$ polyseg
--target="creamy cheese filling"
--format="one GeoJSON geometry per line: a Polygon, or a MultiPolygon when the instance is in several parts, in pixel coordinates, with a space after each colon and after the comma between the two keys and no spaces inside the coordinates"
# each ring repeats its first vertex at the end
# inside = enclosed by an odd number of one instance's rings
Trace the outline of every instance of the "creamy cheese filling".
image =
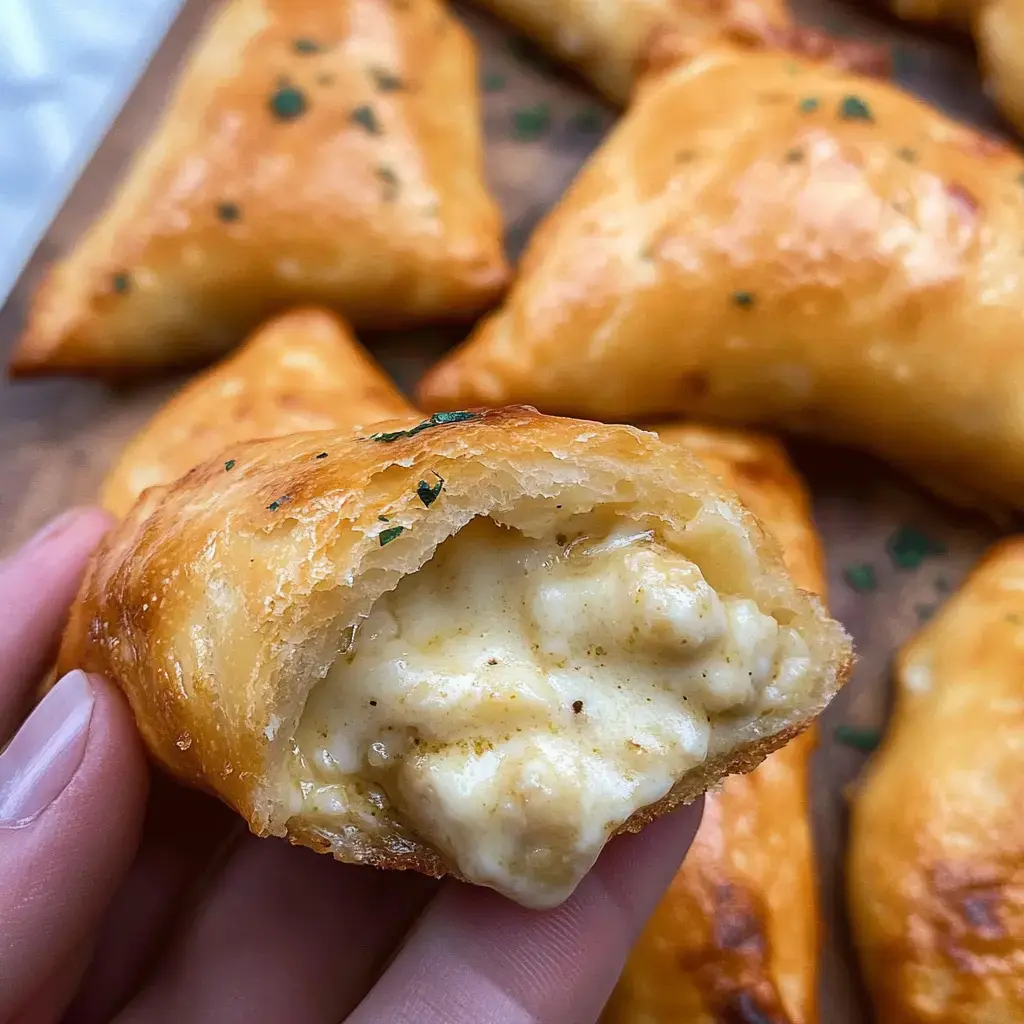
{"type": "Polygon", "coordinates": [[[635,811],[663,797],[682,774],[705,759],[715,715],[784,703],[808,672],[809,654],[801,638],[748,600],[719,596],[694,563],[660,543],[653,532],[633,525],[537,540],[480,517],[438,547],[432,559],[377,601],[350,646],[311,694],[294,742],[295,812],[312,817],[361,814],[365,824],[386,809],[453,861],[465,877],[534,907],[553,906],[567,897],[593,863],[610,834],[635,811]]]}

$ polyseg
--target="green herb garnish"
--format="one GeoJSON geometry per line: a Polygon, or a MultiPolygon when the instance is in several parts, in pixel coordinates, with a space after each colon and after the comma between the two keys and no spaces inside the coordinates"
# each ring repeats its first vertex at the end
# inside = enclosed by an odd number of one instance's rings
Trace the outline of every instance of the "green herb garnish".
{"type": "Polygon", "coordinates": [[[376,116],[371,106],[367,105],[361,105],[353,110],[349,116],[349,121],[362,127],[370,134],[377,135],[381,133],[381,128],[376,116]]]}
{"type": "Polygon", "coordinates": [[[416,492],[419,499],[423,502],[424,506],[429,508],[438,497],[442,491],[445,481],[435,470],[434,474],[437,478],[437,482],[432,486],[425,480],[420,480],[417,486],[416,492]]]}
{"type": "Polygon", "coordinates": [[[841,100],[838,111],[838,116],[845,120],[864,120],[870,122],[874,121],[873,115],[867,103],[857,95],[848,95],[841,100]]]}
{"type": "Polygon", "coordinates": [[[753,293],[748,291],[738,291],[733,293],[732,299],[735,305],[741,308],[749,309],[753,307],[755,303],[755,297],[753,293]]]}
{"type": "Polygon", "coordinates": [[[376,67],[370,69],[370,74],[377,88],[381,92],[389,92],[400,91],[405,88],[405,84],[402,78],[392,72],[382,68],[376,67]]]}
{"type": "Polygon", "coordinates": [[[370,435],[369,440],[385,443],[389,443],[404,437],[411,437],[424,430],[437,426],[480,418],[480,414],[468,411],[437,412],[421,423],[409,429],[370,435]]]}
{"type": "Polygon", "coordinates": [[[899,569],[917,569],[926,558],[945,554],[947,550],[945,545],[914,527],[907,525],[901,527],[887,539],[886,548],[893,565],[899,569]]]}
{"type": "Polygon", "coordinates": [[[545,103],[540,103],[532,107],[518,109],[513,112],[513,138],[519,141],[533,141],[539,139],[549,131],[551,124],[551,114],[549,105],[545,103]]]}
{"type": "Polygon", "coordinates": [[[236,464],[236,460],[231,459],[224,462],[224,470],[229,471],[233,469],[236,464]]]}
{"type": "Polygon", "coordinates": [[[834,730],[834,737],[838,743],[865,753],[869,753],[876,749],[881,741],[882,735],[880,729],[845,725],[839,725],[834,730]]]}
{"type": "Polygon", "coordinates": [[[316,41],[308,38],[300,38],[293,41],[293,48],[295,52],[302,54],[312,54],[320,52],[322,48],[316,41]]]}
{"type": "Polygon", "coordinates": [[[131,279],[129,274],[125,272],[119,272],[112,275],[111,284],[114,292],[120,294],[126,294],[130,289],[131,283],[131,279]]]}
{"type": "Polygon", "coordinates": [[[482,81],[482,88],[484,92],[491,93],[501,91],[506,87],[506,77],[498,72],[490,71],[484,74],[482,81]]]}
{"type": "Polygon", "coordinates": [[[237,222],[241,217],[241,210],[237,203],[229,201],[222,201],[217,203],[216,208],[216,212],[217,216],[222,222],[229,223],[237,222]]]}
{"type": "Polygon", "coordinates": [[[914,163],[917,159],[917,154],[914,149],[907,147],[899,147],[896,152],[897,156],[902,160],[909,163],[914,163]]]}
{"type": "Polygon", "coordinates": [[[391,168],[385,165],[380,165],[375,172],[377,177],[383,183],[382,196],[383,201],[388,202],[394,201],[397,197],[399,190],[399,183],[397,175],[391,168]]]}
{"type": "Polygon", "coordinates": [[[382,531],[379,536],[379,542],[381,547],[385,546],[397,538],[403,533],[405,528],[402,526],[395,526],[382,531]]]}
{"type": "Polygon", "coordinates": [[[384,523],[390,522],[389,517],[384,515],[378,515],[377,519],[381,522],[386,522],[384,523]]]}
{"type": "Polygon", "coordinates": [[[328,453],[326,451],[318,454],[315,457],[316,460],[320,460],[324,459],[328,457],[328,453]]]}
{"type": "Polygon", "coordinates": [[[877,590],[878,584],[876,571],[873,565],[867,564],[847,566],[843,571],[843,577],[846,583],[857,593],[870,593],[877,590]]]}
{"type": "Polygon", "coordinates": [[[808,97],[801,100],[798,105],[799,112],[807,113],[811,113],[815,111],[819,108],[820,102],[816,97],[808,97]]]}
{"type": "Polygon", "coordinates": [[[291,501],[293,496],[285,494],[272,502],[267,508],[267,510],[274,512],[280,509],[281,506],[291,501]]]}
{"type": "Polygon", "coordinates": [[[291,85],[282,83],[271,96],[269,102],[269,108],[273,116],[280,121],[292,121],[297,119],[305,113],[308,105],[305,94],[299,89],[291,85]]]}

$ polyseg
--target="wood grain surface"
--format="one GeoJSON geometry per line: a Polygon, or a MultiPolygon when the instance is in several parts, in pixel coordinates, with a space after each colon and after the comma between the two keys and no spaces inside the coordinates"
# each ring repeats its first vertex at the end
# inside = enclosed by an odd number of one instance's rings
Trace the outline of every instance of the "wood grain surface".
{"type": "MultiPolygon", "coordinates": [[[[854,678],[823,718],[822,741],[815,756],[813,798],[826,932],[822,986],[822,1021],[828,1024],[865,1024],[869,1019],[849,950],[842,897],[842,856],[846,835],[846,794],[866,756],[836,740],[835,728],[882,726],[889,701],[889,666],[894,649],[929,615],[998,532],[993,526],[946,508],[874,462],[847,452],[794,445],[794,455],[813,486],[817,522],[826,542],[833,611],[854,634],[860,660],[854,678]],[[900,545],[921,536],[944,552],[907,557],[900,545]]],[[[18,543],[50,517],[72,505],[91,502],[103,474],[123,444],[183,379],[179,377],[117,387],[74,379],[0,385],[0,555],[18,543]]],[[[461,12],[481,42],[489,176],[506,214],[510,255],[517,256],[536,221],[559,195],[615,115],[577,83],[482,16],[461,12]],[[550,126],[543,132],[523,132],[522,113],[546,113],[550,126]]],[[[27,300],[43,266],[68,246],[99,208],[140,138],[144,137],[207,6],[202,0],[190,0],[168,39],[52,227],[0,315],[0,358],[5,361],[21,324],[27,300]]],[[[808,0],[795,3],[801,19],[844,33],[887,40],[893,44],[897,80],[966,120],[999,130],[1000,121],[982,94],[971,52],[957,40],[917,35],[852,8],[808,0]]],[[[458,333],[409,333],[363,338],[403,388],[409,389],[426,367],[459,338],[458,333]]]]}

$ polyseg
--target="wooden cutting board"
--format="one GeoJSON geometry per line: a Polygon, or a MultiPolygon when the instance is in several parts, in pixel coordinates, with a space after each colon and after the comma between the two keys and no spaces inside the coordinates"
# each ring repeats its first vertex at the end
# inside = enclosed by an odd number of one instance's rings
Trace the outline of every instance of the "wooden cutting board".
{"type": "MultiPolygon", "coordinates": [[[[846,797],[866,755],[851,746],[884,724],[889,698],[889,667],[894,650],[935,610],[997,533],[989,524],[945,507],[872,460],[802,444],[791,447],[814,492],[816,518],[827,547],[832,610],[854,634],[860,658],[855,677],[825,715],[814,766],[814,810],[826,935],[822,983],[822,1020],[828,1024],[865,1024],[869,1021],[849,947],[843,906],[842,862],[846,839],[846,797]]],[[[76,379],[0,385],[0,554],[22,540],[49,517],[74,504],[89,502],[120,448],[184,378],[179,376],[124,388],[76,379]]],[[[481,43],[488,174],[507,217],[509,254],[516,257],[540,217],[557,198],[617,115],[580,84],[487,17],[460,10],[481,43]]],[[[49,232],[0,317],[0,359],[6,361],[40,270],[69,244],[96,213],[140,139],[145,137],[204,15],[205,0],[190,0],[167,40],[49,232]]],[[[796,0],[800,19],[837,33],[876,39],[892,46],[896,80],[966,121],[1006,131],[982,91],[971,51],[961,40],[912,32],[867,13],[818,0],[796,0]]],[[[410,388],[424,369],[461,336],[456,332],[407,333],[363,338],[403,387],[410,388]]]]}

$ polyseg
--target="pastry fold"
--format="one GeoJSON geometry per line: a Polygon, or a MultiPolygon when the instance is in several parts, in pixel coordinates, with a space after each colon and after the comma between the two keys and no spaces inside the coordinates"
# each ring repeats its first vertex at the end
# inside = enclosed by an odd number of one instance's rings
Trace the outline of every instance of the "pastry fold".
{"type": "MultiPolygon", "coordinates": [[[[815,745],[813,728],[774,753],[750,774],[729,776],[715,792],[707,794],[702,825],[685,861],[635,947],[602,1019],[603,1024],[719,1024],[723,1021],[770,1021],[780,1024],[812,1024],[817,1020],[818,904],[809,808],[809,761],[815,745]]],[[[798,585],[822,595],[825,586],[821,545],[811,520],[809,495],[781,445],[761,435],[688,425],[657,428],[662,439],[686,447],[743,500],[781,544],[786,565],[798,585]]]]}
{"type": "Polygon", "coordinates": [[[772,426],[861,446],[911,472],[953,500],[985,506],[1020,507],[1024,486],[1024,257],[1024,160],[885,83],[781,54],[716,50],[652,80],[533,237],[506,302],[422,382],[419,405],[431,409],[524,401],[549,411],[616,421],[678,416],[772,426]]]}
{"type": "Polygon", "coordinates": [[[109,204],[69,254],[51,268],[34,297],[10,369],[16,375],[62,372],[103,374],[201,362],[222,354],[270,315],[300,304],[327,305],[361,328],[470,318],[495,300],[507,281],[500,214],[484,183],[476,53],[468,34],[437,0],[230,0],[203,35],[154,134],[136,158],[109,204]]]}
{"type": "Polygon", "coordinates": [[[153,756],[182,781],[214,792],[242,814],[256,834],[284,836],[347,861],[463,877],[540,908],[566,898],[612,833],[635,830],[733,772],[748,770],[807,726],[844,681],[852,658],[849,639],[814,597],[792,584],[772,539],[727,490],[684,451],[634,428],[547,417],[527,408],[463,411],[375,425],[374,433],[318,432],[232,446],[169,487],[150,489],[100,546],[85,580],[62,646],[60,664],[102,673],[123,688],[153,756]]]}
{"type": "Polygon", "coordinates": [[[980,1021],[1007,1024],[1024,1019],[1024,828],[1020,813],[1024,794],[1024,537],[998,543],[929,624],[901,650],[896,664],[897,702],[885,739],[869,765],[853,801],[847,877],[849,908],[855,941],[880,1024],[973,1024],[980,1021]]]}
{"type": "Polygon", "coordinates": [[[146,488],[173,481],[233,443],[305,431],[371,424],[379,420],[414,414],[414,410],[356,340],[344,323],[328,311],[312,308],[291,311],[262,326],[236,353],[196,378],[162,407],[127,446],[105,478],[100,494],[101,505],[118,517],[123,517],[146,488]]]}

